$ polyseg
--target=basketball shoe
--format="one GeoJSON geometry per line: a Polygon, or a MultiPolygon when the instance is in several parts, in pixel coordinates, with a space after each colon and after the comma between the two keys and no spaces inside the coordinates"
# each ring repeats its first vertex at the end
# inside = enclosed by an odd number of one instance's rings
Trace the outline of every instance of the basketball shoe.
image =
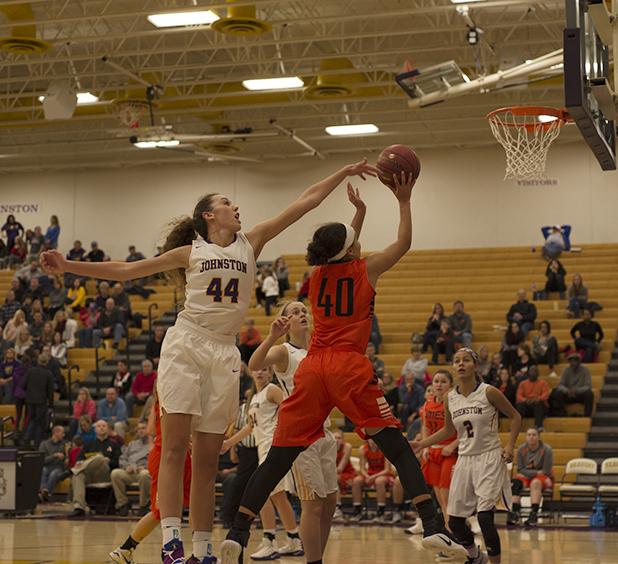
{"type": "Polygon", "coordinates": [[[489,563],[489,559],[488,555],[477,547],[477,556],[473,557],[469,556],[465,563],[466,564],[485,564],[489,563]]]}
{"type": "Polygon", "coordinates": [[[221,545],[221,560],[220,564],[243,564],[243,558],[244,548],[248,543],[250,532],[248,531],[240,531],[232,527],[228,533],[226,538],[221,545]]]}
{"type": "Polygon", "coordinates": [[[271,540],[264,537],[257,551],[250,555],[250,559],[258,561],[264,561],[275,560],[280,558],[280,553],[279,553],[276,540],[271,540]]]}
{"type": "Polygon", "coordinates": [[[117,564],[134,564],[133,553],[133,549],[123,549],[119,547],[109,553],[110,560],[117,564]]]}
{"type": "Polygon", "coordinates": [[[292,556],[297,557],[304,556],[304,549],[300,538],[296,537],[297,538],[288,538],[288,541],[285,545],[278,549],[279,556],[292,556]]]}
{"type": "Polygon", "coordinates": [[[163,546],[161,553],[162,564],[185,564],[184,554],[184,550],[183,545],[181,541],[177,539],[173,539],[163,546]]]}

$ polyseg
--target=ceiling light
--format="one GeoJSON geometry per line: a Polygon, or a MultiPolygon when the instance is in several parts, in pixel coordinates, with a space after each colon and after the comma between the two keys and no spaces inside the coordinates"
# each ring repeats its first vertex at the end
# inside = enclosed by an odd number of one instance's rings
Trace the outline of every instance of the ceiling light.
{"type": "Polygon", "coordinates": [[[472,3],[486,1],[484,0],[451,0],[451,3],[454,4],[468,4],[472,3]]]}
{"type": "Polygon", "coordinates": [[[170,13],[154,14],[147,16],[148,21],[159,28],[201,25],[205,25],[210,24],[220,19],[218,15],[211,10],[204,11],[193,11],[170,13]]]}
{"type": "Polygon", "coordinates": [[[550,115],[549,115],[542,114],[538,116],[538,121],[541,123],[549,123],[557,120],[559,118],[558,117],[550,115]]]}
{"type": "MultiPolygon", "coordinates": [[[[79,92],[76,94],[77,98],[77,104],[81,105],[85,105],[97,103],[99,100],[99,98],[89,92],[79,92]]],[[[45,99],[44,95],[38,96],[38,101],[42,103],[45,99]]]]}
{"type": "Polygon", "coordinates": [[[467,36],[466,36],[468,44],[473,45],[477,45],[479,41],[479,31],[474,27],[468,29],[467,36]]]}
{"type": "Polygon", "coordinates": [[[372,134],[376,133],[380,130],[376,125],[372,124],[357,124],[353,125],[329,126],[324,129],[330,135],[336,136],[347,135],[353,135],[372,134]]]}
{"type": "Polygon", "coordinates": [[[303,80],[298,77],[280,77],[276,78],[243,80],[242,84],[246,89],[255,91],[262,90],[281,90],[298,88],[302,88],[304,84],[303,80]]]}
{"type": "Polygon", "coordinates": [[[134,146],[140,149],[164,148],[175,147],[181,144],[178,139],[165,139],[143,140],[139,140],[132,137],[130,140],[134,146]]]}

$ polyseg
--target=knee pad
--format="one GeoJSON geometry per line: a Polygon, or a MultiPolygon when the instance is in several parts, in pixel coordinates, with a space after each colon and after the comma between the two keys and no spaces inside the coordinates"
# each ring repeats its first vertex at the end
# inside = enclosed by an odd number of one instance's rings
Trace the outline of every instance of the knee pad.
{"type": "Polygon", "coordinates": [[[475,545],[474,535],[466,522],[465,518],[461,517],[449,516],[449,526],[457,541],[465,547],[471,547],[475,545]]]}
{"type": "Polygon", "coordinates": [[[512,480],[512,495],[518,496],[520,495],[522,490],[523,490],[523,482],[516,478],[512,480]]]}
{"type": "Polygon", "coordinates": [[[498,556],[501,552],[501,544],[499,535],[494,522],[494,510],[493,510],[479,512],[477,516],[487,550],[488,556],[498,556]]]}

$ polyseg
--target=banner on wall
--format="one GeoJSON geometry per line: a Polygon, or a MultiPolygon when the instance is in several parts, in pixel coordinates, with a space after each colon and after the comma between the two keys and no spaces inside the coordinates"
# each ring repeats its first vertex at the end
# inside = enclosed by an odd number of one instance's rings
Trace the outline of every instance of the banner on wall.
{"type": "Polygon", "coordinates": [[[33,213],[38,213],[39,211],[40,204],[35,203],[5,204],[0,203],[0,214],[33,213]]]}
{"type": "Polygon", "coordinates": [[[552,186],[558,186],[559,184],[558,179],[537,179],[533,180],[517,180],[517,186],[524,187],[552,186]]]}

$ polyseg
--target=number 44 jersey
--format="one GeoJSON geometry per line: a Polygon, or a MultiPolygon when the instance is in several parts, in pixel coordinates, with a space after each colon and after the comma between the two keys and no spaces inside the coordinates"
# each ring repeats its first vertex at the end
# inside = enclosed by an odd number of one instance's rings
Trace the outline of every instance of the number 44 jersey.
{"type": "Polygon", "coordinates": [[[243,232],[237,232],[233,243],[225,247],[206,241],[200,237],[193,241],[188,267],[185,272],[186,282],[186,296],[184,309],[178,316],[214,333],[230,336],[237,335],[246,316],[255,282],[255,264],[254,251],[243,232]]]}
{"type": "Polygon", "coordinates": [[[349,261],[332,263],[316,267],[311,275],[309,287],[309,297],[311,304],[314,329],[309,351],[327,348],[344,351],[353,351],[364,354],[369,339],[374,311],[375,291],[368,279],[365,259],[357,259],[349,261]]]}
{"type": "Polygon", "coordinates": [[[501,447],[498,431],[499,418],[497,409],[490,402],[487,398],[486,391],[490,386],[484,383],[479,383],[474,391],[466,397],[460,393],[458,385],[448,393],[448,408],[459,439],[458,452],[460,456],[477,455],[501,447]]]}

